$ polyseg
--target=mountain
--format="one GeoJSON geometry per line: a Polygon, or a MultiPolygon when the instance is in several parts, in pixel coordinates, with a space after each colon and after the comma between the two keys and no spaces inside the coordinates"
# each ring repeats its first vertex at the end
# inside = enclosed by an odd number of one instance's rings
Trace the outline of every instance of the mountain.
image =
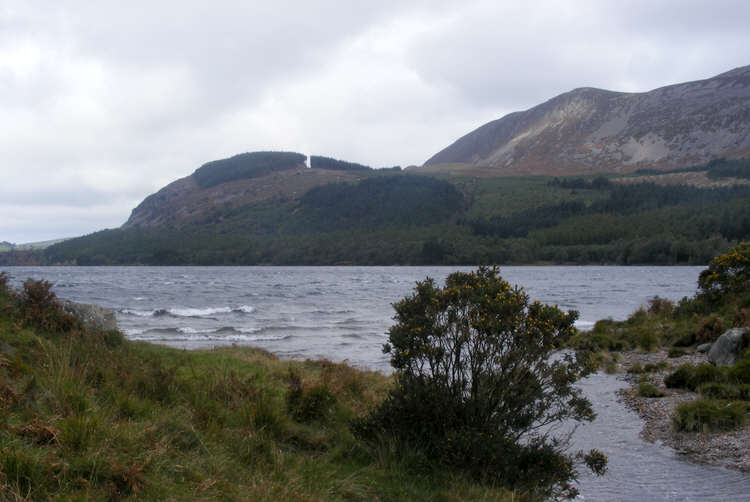
{"type": "Polygon", "coordinates": [[[426,161],[425,166],[459,163],[491,168],[517,174],[563,174],[605,172],[628,172],[644,168],[666,169],[702,164],[719,157],[732,158],[747,157],[750,152],[750,66],[744,66],[705,80],[672,85],[641,93],[616,92],[592,88],[581,88],[562,94],[526,111],[512,113],[484,125],[464,136],[426,161]]]}

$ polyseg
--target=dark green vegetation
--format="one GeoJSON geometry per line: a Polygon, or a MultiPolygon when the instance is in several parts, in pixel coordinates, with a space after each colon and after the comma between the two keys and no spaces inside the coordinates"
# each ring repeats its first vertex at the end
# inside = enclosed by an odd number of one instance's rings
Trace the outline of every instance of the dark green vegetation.
{"type": "Polygon", "coordinates": [[[303,195],[300,201],[300,211],[304,213],[306,218],[305,227],[314,226],[322,231],[356,227],[363,229],[383,227],[397,221],[406,226],[425,226],[445,221],[463,209],[463,197],[453,184],[432,178],[406,175],[370,178],[353,185],[343,184],[331,184],[314,188],[303,195]]]}
{"type": "Polygon", "coordinates": [[[356,165],[327,159],[321,168],[306,170],[332,183],[298,190],[293,182],[311,177],[288,175],[280,186],[273,179],[279,168],[288,173],[305,158],[299,154],[258,152],[207,164],[194,173],[201,186],[212,186],[241,177],[254,179],[256,193],[262,194],[268,185],[276,195],[237,205],[227,202],[211,204],[199,198],[202,211],[176,225],[106,230],[58,244],[41,251],[0,255],[0,264],[210,264],[224,264],[333,264],[394,265],[499,263],[504,264],[554,263],[571,264],[704,264],[739,241],[750,238],[750,186],[737,185],[715,188],[619,183],[608,178],[478,177],[442,173],[432,176],[417,169],[406,171],[359,169],[356,165]],[[337,176],[348,178],[336,184],[337,176]]]}
{"type": "Polygon", "coordinates": [[[203,165],[194,172],[193,176],[200,187],[206,188],[241,179],[257,178],[276,171],[295,168],[306,162],[306,155],[292,152],[253,152],[240,154],[224,159],[209,162],[203,165]]]}
{"type": "Polygon", "coordinates": [[[642,397],[655,398],[662,397],[666,394],[660,390],[653,384],[649,382],[641,382],[638,386],[637,394],[642,397]]]}
{"type": "Polygon", "coordinates": [[[389,378],[327,362],[281,362],[267,352],[246,348],[188,352],[123,340],[121,333],[90,330],[62,311],[46,283],[26,282],[23,291],[9,291],[4,276],[0,275],[0,500],[110,500],[395,501],[530,500],[526,496],[479,484],[460,472],[434,467],[415,451],[392,449],[389,444],[365,445],[350,434],[348,424],[381,401],[390,385],[389,378]]]}
{"type": "Polygon", "coordinates": [[[674,417],[674,426],[678,431],[693,432],[724,431],[733,429],[745,423],[747,419],[748,404],[741,402],[728,402],[713,400],[698,399],[697,401],[679,404],[674,417]]]}
{"type": "MultiPolygon", "coordinates": [[[[640,309],[623,322],[608,320],[598,321],[591,332],[579,334],[572,338],[571,345],[577,348],[598,351],[645,350],[666,349],[669,358],[675,358],[693,351],[698,344],[712,343],[729,328],[750,327],[750,243],[741,243],[726,253],[716,256],[699,276],[699,291],[693,298],[684,298],[676,305],[664,299],[654,298],[647,309],[640,309]]],[[[743,356],[732,366],[715,366],[709,363],[680,365],[665,376],[664,384],[667,389],[683,389],[701,394],[701,399],[680,405],[674,418],[674,427],[680,431],[720,431],[734,428],[746,422],[750,399],[750,334],[745,334],[742,343],[743,356]]],[[[656,364],[634,363],[628,371],[633,374],[667,370],[671,365],[666,360],[656,364]]],[[[637,394],[643,397],[658,397],[663,392],[649,382],[640,382],[637,394]]]]}
{"type": "Polygon", "coordinates": [[[316,156],[314,155],[310,157],[310,167],[314,169],[343,170],[372,170],[371,167],[356,163],[344,161],[322,156],[316,156]]]}
{"type": "Polygon", "coordinates": [[[729,160],[722,158],[710,161],[705,165],[692,166],[684,168],[671,169],[667,170],[643,169],[636,171],[637,174],[645,174],[656,175],[676,173],[695,172],[701,172],[705,171],[708,179],[720,179],[733,178],[750,179],[750,159],[741,159],[729,160]]]}
{"type": "MultiPolygon", "coordinates": [[[[551,359],[553,350],[565,344],[573,332],[577,312],[562,313],[558,308],[531,302],[523,290],[509,285],[498,276],[497,269],[480,267],[476,272],[451,274],[442,289],[430,279],[417,283],[414,294],[395,304],[397,322],[389,331],[389,342],[383,350],[392,355],[391,362],[396,371],[396,385],[382,404],[355,427],[357,435],[375,444],[392,437],[404,451],[415,451],[449,468],[458,468],[477,480],[523,489],[541,497],[572,498],[576,496],[574,459],[557,439],[549,436],[549,427],[565,420],[589,421],[594,419],[591,404],[573,384],[592,370],[589,358],[576,353],[551,359]]],[[[599,475],[606,469],[606,457],[596,450],[579,456],[599,475]]]]}

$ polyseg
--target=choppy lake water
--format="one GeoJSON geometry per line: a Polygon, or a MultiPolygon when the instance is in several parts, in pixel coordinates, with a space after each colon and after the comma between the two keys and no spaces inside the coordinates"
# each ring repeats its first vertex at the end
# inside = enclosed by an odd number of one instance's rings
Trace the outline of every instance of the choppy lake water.
{"type": "MultiPolygon", "coordinates": [[[[391,304],[410,293],[416,281],[429,276],[440,282],[456,267],[11,267],[5,269],[16,285],[28,277],[52,281],[58,296],[83,303],[96,303],[116,311],[120,328],[129,338],[191,349],[233,344],[259,346],[286,358],[348,360],[352,365],[389,372],[388,358],[380,352],[393,316],[391,304]]],[[[611,501],[729,501],[750,500],[750,475],[691,463],[669,449],[642,441],[638,436],[642,424],[638,416],[616,401],[616,390],[625,384],[612,376],[599,374],[582,383],[598,414],[597,420],[578,429],[574,439],[576,448],[600,448],[611,458],[608,475],[599,479],[582,472],[580,500],[611,501]]],[[[512,284],[522,285],[533,299],[580,311],[579,328],[590,328],[596,320],[608,317],[623,319],[655,295],[674,300],[694,294],[700,267],[549,267],[501,267],[501,275],[512,284]]]]}

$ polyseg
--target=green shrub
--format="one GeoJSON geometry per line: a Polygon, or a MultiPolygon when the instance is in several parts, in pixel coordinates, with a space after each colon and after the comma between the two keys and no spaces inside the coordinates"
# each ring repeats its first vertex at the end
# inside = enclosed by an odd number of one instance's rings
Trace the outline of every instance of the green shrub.
{"type": "Polygon", "coordinates": [[[648,319],[648,313],[642,306],[640,308],[633,312],[628,318],[625,322],[627,325],[634,326],[640,326],[646,323],[648,319]]]}
{"type": "Polygon", "coordinates": [[[235,180],[253,178],[263,176],[273,172],[277,172],[298,167],[304,163],[307,157],[302,154],[291,152],[281,152],[259,151],[258,152],[244,153],[227,158],[206,163],[197,169],[192,176],[200,187],[204,189],[235,180]]]}
{"type": "Polygon", "coordinates": [[[716,315],[707,317],[703,320],[700,326],[695,333],[694,339],[695,343],[701,344],[706,343],[712,343],[716,341],[720,335],[726,331],[726,326],[722,318],[716,315]]]}
{"type": "Polygon", "coordinates": [[[575,312],[563,313],[558,308],[531,302],[523,290],[502,280],[495,268],[480,267],[476,272],[450,274],[443,288],[437,287],[432,279],[417,282],[414,294],[394,304],[396,324],[389,329],[389,342],[384,349],[396,371],[396,385],[383,403],[366,418],[354,422],[353,431],[359,437],[372,441],[388,437],[402,444],[402,450],[417,449],[428,459],[451,469],[459,467],[476,478],[512,486],[528,486],[539,496],[572,495],[575,491],[571,484],[575,473],[572,460],[559,443],[544,437],[534,439],[533,431],[540,424],[572,419],[578,421],[594,419],[591,404],[573,383],[595,369],[588,356],[568,354],[559,359],[549,358],[555,349],[565,345],[574,333],[575,312]],[[525,436],[531,441],[522,443],[518,439],[525,436]]]}
{"type": "Polygon", "coordinates": [[[694,375],[691,384],[690,390],[696,390],[701,385],[705,383],[718,382],[723,382],[727,380],[726,372],[723,368],[707,363],[699,364],[694,367],[694,375]]]}
{"type": "Polygon", "coordinates": [[[266,393],[262,393],[257,396],[255,401],[247,407],[248,425],[259,431],[263,431],[274,437],[280,437],[284,432],[286,428],[286,418],[274,404],[272,397],[266,393]]]}
{"type": "Polygon", "coordinates": [[[654,398],[663,397],[665,394],[653,384],[648,382],[643,382],[638,385],[638,389],[637,394],[641,397],[654,398]]]}
{"type": "Polygon", "coordinates": [[[3,500],[7,495],[7,500],[41,500],[47,498],[42,495],[45,478],[52,475],[46,466],[41,454],[14,448],[3,448],[0,452],[0,487],[4,493],[0,496],[3,500]]]}
{"type": "Polygon", "coordinates": [[[29,279],[23,282],[23,289],[18,297],[19,309],[23,322],[27,325],[48,332],[55,333],[66,332],[80,326],[79,322],[71,315],[64,311],[55,294],[51,289],[52,283],[42,280],[38,281],[29,279]]]}
{"type": "Polygon", "coordinates": [[[100,438],[102,433],[98,419],[94,416],[90,415],[84,416],[71,416],[60,423],[60,442],[63,447],[71,451],[78,452],[82,452],[93,446],[100,438]]]}
{"type": "Polygon", "coordinates": [[[655,296],[649,300],[648,309],[648,313],[655,316],[662,317],[666,318],[671,316],[675,308],[674,303],[667,299],[661,298],[659,296],[655,296]]]}
{"type": "Polygon", "coordinates": [[[727,379],[725,371],[719,368],[707,363],[698,365],[686,364],[681,365],[673,372],[665,378],[664,382],[667,388],[681,388],[696,391],[699,386],[705,383],[718,382],[723,382],[727,379]]]}
{"type": "Polygon", "coordinates": [[[701,399],[694,401],[680,404],[677,409],[672,421],[677,431],[691,432],[724,431],[733,429],[745,423],[747,412],[747,404],[736,401],[719,401],[701,399]]]}
{"type": "Polygon", "coordinates": [[[690,332],[692,333],[687,333],[680,336],[672,343],[676,347],[688,347],[694,345],[696,342],[696,336],[694,332],[690,332]]]}
{"type": "Polygon", "coordinates": [[[648,373],[657,372],[664,370],[670,367],[669,363],[665,361],[660,361],[657,363],[648,363],[645,365],[643,367],[644,372],[648,373]]]}
{"type": "Polygon", "coordinates": [[[659,341],[658,335],[651,329],[647,327],[643,327],[640,331],[638,335],[638,345],[644,350],[648,352],[654,351],[658,345],[659,341]]]}
{"type": "Polygon", "coordinates": [[[592,332],[595,334],[605,334],[612,330],[615,326],[615,320],[611,319],[604,319],[596,321],[593,328],[592,332]]]}
{"type": "Polygon", "coordinates": [[[668,354],[668,358],[678,358],[686,354],[686,351],[680,348],[676,347],[673,347],[669,349],[668,354]]]}
{"type": "Polygon", "coordinates": [[[737,387],[724,383],[711,382],[703,384],[698,387],[698,392],[704,397],[710,399],[715,399],[728,400],[739,399],[739,391],[737,387]]]}
{"type": "Polygon", "coordinates": [[[613,374],[617,373],[618,369],[618,363],[613,360],[610,360],[606,361],[603,368],[605,373],[609,374],[613,374]]]}
{"type": "Polygon", "coordinates": [[[336,403],[336,398],[331,392],[326,385],[318,385],[308,388],[303,387],[301,379],[297,373],[290,370],[289,379],[289,391],[287,395],[287,407],[290,414],[297,422],[308,422],[325,419],[336,403]]]}
{"type": "Polygon", "coordinates": [[[750,310],[747,308],[738,308],[735,312],[733,319],[733,327],[745,327],[750,326],[750,310]]]}
{"type": "Polygon", "coordinates": [[[628,368],[627,372],[631,374],[640,374],[645,372],[645,370],[641,362],[635,362],[628,368]]]}
{"type": "Polygon", "coordinates": [[[691,381],[694,374],[694,366],[691,364],[686,363],[686,364],[681,365],[673,372],[665,377],[664,381],[666,388],[681,388],[685,389],[689,388],[689,382],[691,381]]]}
{"type": "Polygon", "coordinates": [[[729,379],[739,384],[750,384],[750,359],[746,358],[742,358],[733,366],[728,369],[729,379]]]}
{"type": "Polygon", "coordinates": [[[744,401],[750,401],[750,384],[741,384],[737,386],[737,394],[738,394],[737,398],[744,401]]]}

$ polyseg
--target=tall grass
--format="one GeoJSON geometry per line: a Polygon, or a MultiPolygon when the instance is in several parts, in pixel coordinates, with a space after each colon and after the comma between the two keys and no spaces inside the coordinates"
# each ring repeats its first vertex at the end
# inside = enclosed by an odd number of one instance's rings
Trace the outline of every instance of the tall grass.
{"type": "MultiPolygon", "coordinates": [[[[0,500],[265,500],[272,501],[415,500],[522,500],[521,494],[478,484],[453,472],[419,470],[417,461],[400,452],[369,448],[353,438],[348,424],[380,401],[390,386],[389,377],[325,361],[282,361],[267,352],[246,347],[189,352],[124,340],[119,333],[90,330],[54,311],[44,313],[44,323],[37,323],[32,308],[23,311],[17,294],[0,281],[0,500]]],[[[40,294],[49,303],[45,308],[55,309],[54,302],[40,294]]]]}

